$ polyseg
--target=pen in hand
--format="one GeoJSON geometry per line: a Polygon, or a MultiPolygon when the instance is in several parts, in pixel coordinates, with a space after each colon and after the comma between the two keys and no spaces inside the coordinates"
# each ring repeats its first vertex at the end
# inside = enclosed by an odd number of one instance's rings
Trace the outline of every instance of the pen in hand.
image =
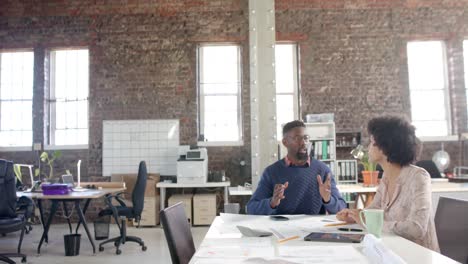
{"type": "Polygon", "coordinates": [[[355,232],[363,232],[363,231],[362,229],[348,228],[338,228],[339,231],[355,232]]]}

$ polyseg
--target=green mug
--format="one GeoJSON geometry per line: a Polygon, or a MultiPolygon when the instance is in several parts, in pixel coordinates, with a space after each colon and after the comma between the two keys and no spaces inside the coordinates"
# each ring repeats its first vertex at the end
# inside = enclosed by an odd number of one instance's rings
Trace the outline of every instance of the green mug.
{"type": "Polygon", "coordinates": [[[380,209],[365,209],[361,211],[360,211],[359,215],[362,225],[366,228],[367,232],[372,234],[379,238],[381,237],[382,229],[383,229],[384,215],[384,210],[380,209]],[[364,220],[362,216],[364,213],[365,221],[364,220]]]}

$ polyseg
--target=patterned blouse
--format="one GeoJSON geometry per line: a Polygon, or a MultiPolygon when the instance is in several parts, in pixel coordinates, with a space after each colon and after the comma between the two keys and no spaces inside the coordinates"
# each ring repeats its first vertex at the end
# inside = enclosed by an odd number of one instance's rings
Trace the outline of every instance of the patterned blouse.
{"type": "Polygon", "coordinates": [[[384,223],[383,232],[392,232],[429,249],[439,252],[439,248],[435,229],[434,220],[432,216],[432,202],[431,180],[427,171],[419,167],[412,165],[402,167],[399,177],[398,176],[393,196],[390,201],[387,189],[388,181],[385,177],[385,171],[373,201],[368,208],[373,209],[384,209],[384,223]]]}

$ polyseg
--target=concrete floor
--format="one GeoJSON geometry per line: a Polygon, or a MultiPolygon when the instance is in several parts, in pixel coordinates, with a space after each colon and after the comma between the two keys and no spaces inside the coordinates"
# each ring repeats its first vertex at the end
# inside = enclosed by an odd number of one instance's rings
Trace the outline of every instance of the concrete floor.
{"type": "MultiPolygon", "coordinates": [[[[127,264],[132,263],[171,263],[170,255],[163,230],[159,227],[153,228],[144,227],[140,228],[131,227],[127,229],[129,235],[133,235],[141,237],[144,241],[148,249],[144,253],[136,243],[127,243],[121,247],[122,255],[116,255],[113,243],[107,244],[103,252],[98,251],[98,243],[102,241],[96,241],[96,255],[92,254],[92,247],[83,228],[80,228],[79,233],[82,235],[81,240],[80,255],[71,257],[64,256],[63,235],[69,233],[68,225],[60,224],[58,225],[52,225],[49,234],[49,244],[43,244],[41,248],[41,255],[37,255],[37,247],[43,230],[41,225],[34,225],[32,232],[25,236],[22,247],[22,253],[27,254],[27,263],[37,264],[66,263],[84,263],[88,264],[97,263],[127,264]]],[[[4,238],[0,236],[0,253],[5,252],[16,252],[19,239],[19,232],[7,234],[4,238]]],[[[196,248],[198,247],[208,230],[208,227],[192,227],[192,232],[196,248]]],[[[118,232],[117,227],[111,225],[111,237],[116,236],[118,232]]],[[[13,258],[17,263],[21,263],[21,258],[13,258]]],[[[93,226],[90,224],[91,233],[94,234],[93,226]]]]}

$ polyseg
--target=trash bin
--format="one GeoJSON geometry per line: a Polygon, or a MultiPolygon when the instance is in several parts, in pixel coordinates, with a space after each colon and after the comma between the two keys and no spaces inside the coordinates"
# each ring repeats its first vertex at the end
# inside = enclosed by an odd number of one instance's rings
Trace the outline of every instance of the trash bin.
{"type": "Polygon", "coordinates": [[[239,203],[225,203],[224,206],[224,213],[239,214],[240,208],[240,207],[239,203]]]}
{"type": "Polygon", "coordinates": [[[80,243],[81,238],[81,234],[67,234],[69,235],[64,235],[64,242],[65,252],[65,256],[75,256],[79,255],[80,243]]]}
{"type": "Polygon", "coordinates": [[[94,228],[95,240],[103,240],[108,238],[109,236],[110,216],[103,216],[101,217],[100,217],[94,221],[94,228]]]}

